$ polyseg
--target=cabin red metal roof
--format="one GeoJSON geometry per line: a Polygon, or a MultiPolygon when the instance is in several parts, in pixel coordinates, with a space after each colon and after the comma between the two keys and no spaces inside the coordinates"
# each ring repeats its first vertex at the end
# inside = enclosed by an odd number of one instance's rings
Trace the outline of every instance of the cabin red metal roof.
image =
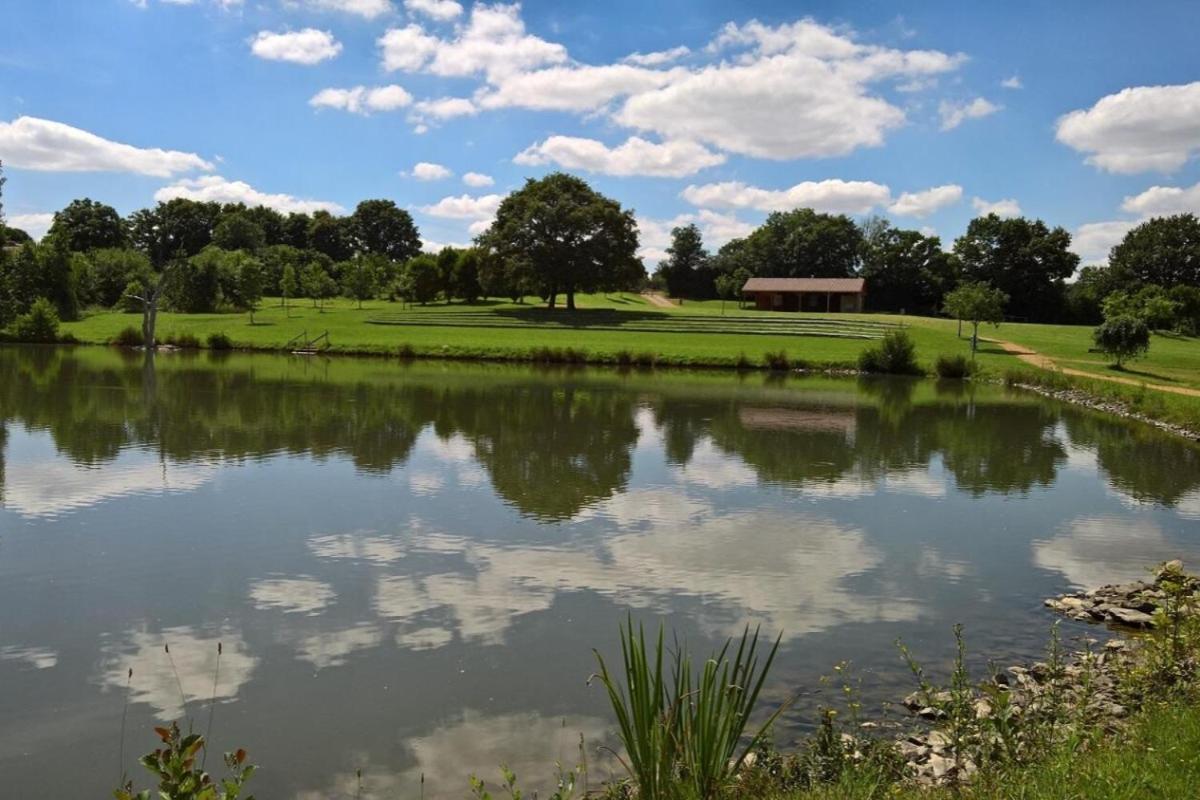
{"type": "Polygon", "coordinates": [[[752,278],[747,281],[742,290],[744,292],[783,292],[843,293],[860,294],[865,291],[865,281],[861,278],[752,278]]]}

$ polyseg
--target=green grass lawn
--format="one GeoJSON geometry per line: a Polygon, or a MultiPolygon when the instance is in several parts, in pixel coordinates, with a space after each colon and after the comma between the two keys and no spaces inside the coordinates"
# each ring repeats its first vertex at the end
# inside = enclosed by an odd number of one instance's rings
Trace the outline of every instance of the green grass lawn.
{"type": "MultiPolygon", "coordinates": [[[[921,362],[930,367],[939,353],[969,353],[968,344],[955,336],[953,324],[881,315],[774,314],[739,310],[731,303],[722,317],[719,302],[691,303],[670,310],[655,307],[638,295],[587,295],[579,297],[579,311],[573,314],[560,309],[552,312],[529,305],[500,302],[406,307],[381,301],[366,302],[361,310],[350,300],[336,300],[320,312],[308,300],[293,304],[286,315],[276,300],[266,301],[251,326],[248,314],[160,314],[158,332],[162,341],[187,334],[204,341],[211,333],[226,333],[238,347],[281,348],[298,336],[313,338],[327,330],[332,351],[395,354],[404,346],[419,355],[509,358],[525,356],[537,348],[573,348],[598,361],[615,360],[618,353],[653,354],[660,364],[730,366],[743,356],[754,364],[762,364],[766,353],[785,352],[790,359],[818,366],[853,366],[860,352],[890,326],[906,324],[916,341],[921,362]]],[[[123,328],[140,325],[140,315],[99,311],[62,327],[85,343],[111,342],[123,328]]],[[[1004,354],[986,352],[980,355],[980,364],[1000,369],[1014,359],[1004,354]]]]}

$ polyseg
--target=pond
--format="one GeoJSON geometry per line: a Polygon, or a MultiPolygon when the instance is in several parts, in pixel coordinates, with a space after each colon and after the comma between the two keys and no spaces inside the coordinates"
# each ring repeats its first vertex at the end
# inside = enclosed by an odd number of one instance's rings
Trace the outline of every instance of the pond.
{"type": "MultiPolygon", "coordinates": [[[[963,623],[976,670],[1039,656],[1054,621],[1040,601],[1067,588],[1142,577],[1153,563],[1176,556],[1200,565],[1200,448],[1156,430],[998,387],[949,383],[677,372],[547,371],[496,365],[183,353],[143,357],[104,348],[0,348],[0,782],[12,796],[106,797],[120,775],[122,709],[129,698],[124,764],[141,781],[133,757],[154,747],[151,726],[187,713],[223,747],[245,746],[261,768],[253,787],[260,798],[351,797],[361,768],[367,797],[419,797],[465,796],[471,772],[493,780],[506,763],[531,787],[552,777],[555,761],[612,741],[612,723],[600,688],[586,684],[596,665],[592,647],[613,658],[621,620],[663,621],[699,652],[755,623],[783,640],[766,699],[800,698],[775,737],[786,746],[836,693],[818,680],[848,659],[872,708],[913,688],[894,643],[899,637],[937,671],[953,652],[952,625],[963,623]]],[[[1090,630],[1064,622],[1067,640],[1090,630]]]]}

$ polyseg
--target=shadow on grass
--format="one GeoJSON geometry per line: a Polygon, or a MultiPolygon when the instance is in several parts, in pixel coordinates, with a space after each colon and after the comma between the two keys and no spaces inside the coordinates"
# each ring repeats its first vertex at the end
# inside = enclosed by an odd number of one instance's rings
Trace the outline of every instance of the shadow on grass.
{"type": "Polygon", "coordinates": [[[1151,379],[1157,382],[1177,384],[1181,381],[1175,378],[1143,370],[1132,369],[1127,366],[1121,366],[1109,365],[1105,367],[1106,371],[1120,375],[1140,378],[1151,379]]]}

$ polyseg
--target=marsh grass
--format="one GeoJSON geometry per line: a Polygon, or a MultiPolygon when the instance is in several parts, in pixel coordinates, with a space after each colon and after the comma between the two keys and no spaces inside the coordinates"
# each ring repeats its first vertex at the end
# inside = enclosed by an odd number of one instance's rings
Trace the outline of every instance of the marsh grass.
{"type": "Polygon", "coordinates": [[[661,625],[652,648],[648,646],[643,626],[629,618],[621,631],[622,672],[613,673],[597,651],[598,679],[606,689],[617,723],[620,740],[625,752],[617,756],[636,786],[639,798],[646,800],[710,800],[723,794],[751,752],[764,740],[771,726],[788,704],[779,707],[744,741],[747,726],[782,639],[777,638],[764,657],[759,648],[759,630],[747,628],[735,646],[732,638],[696,669],[686,646],[677,641],[668,653],[661,625]]]}

